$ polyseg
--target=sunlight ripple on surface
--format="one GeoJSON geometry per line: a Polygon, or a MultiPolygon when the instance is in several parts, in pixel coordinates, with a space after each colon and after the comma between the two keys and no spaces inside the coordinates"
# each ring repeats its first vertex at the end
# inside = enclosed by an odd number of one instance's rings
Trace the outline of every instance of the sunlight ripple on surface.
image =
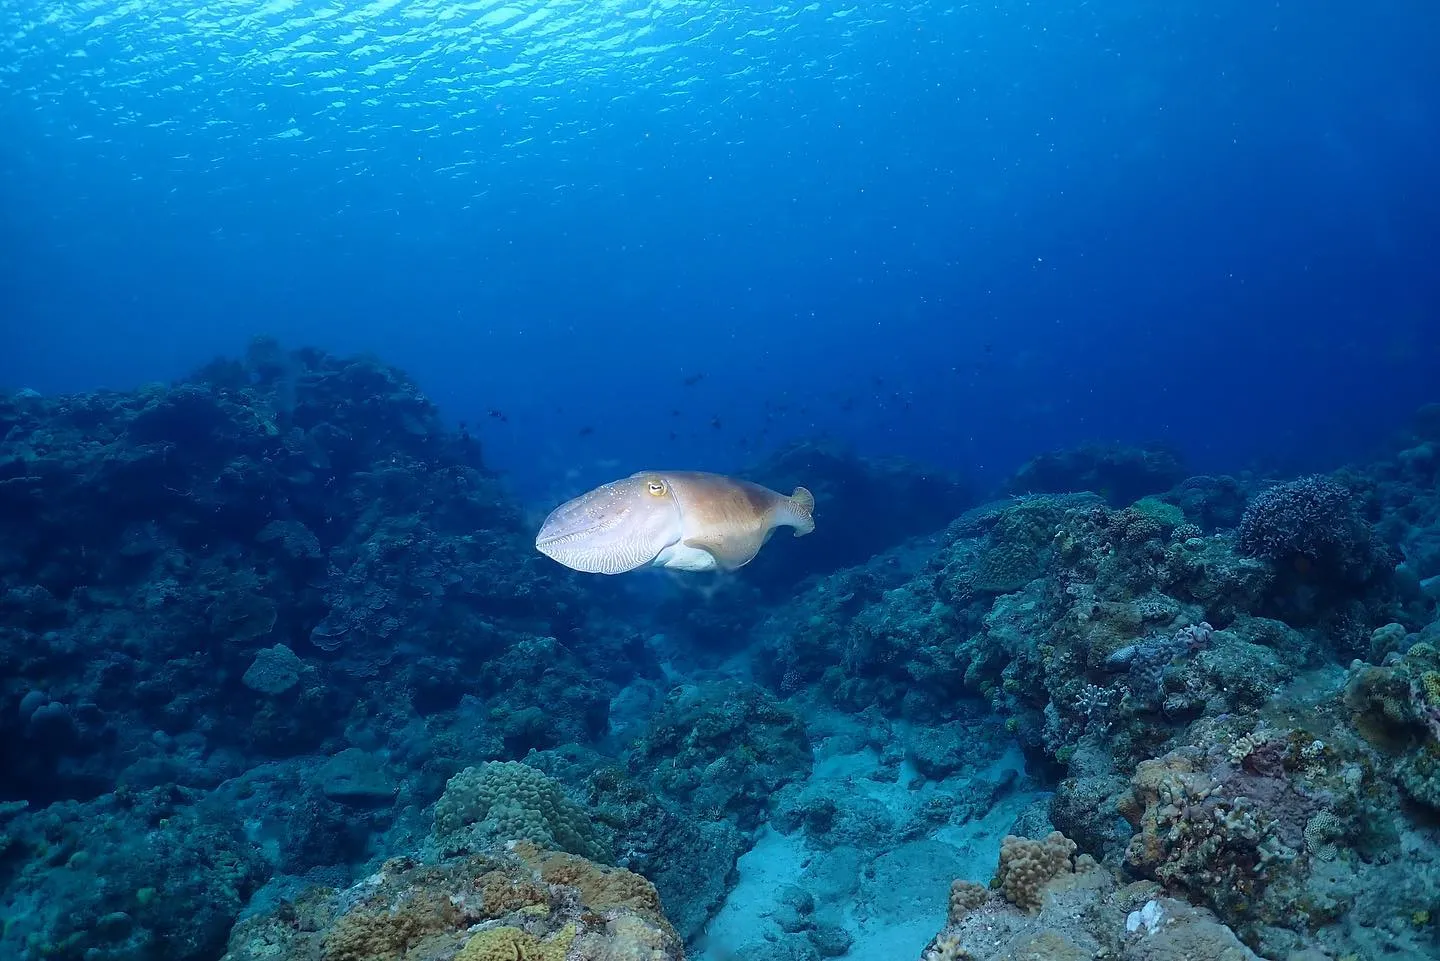
{"type": "MultiPolygon", "coordinates": [[[[600,117],[648,96],[645,111],[682,111],[693,97],[726,102],[765,97],[778,78],[792,71],[825,71],[808,38],[819,35],[835,49],[862,24],[863,14],[840,3],[758,5],[708,0],[484,0],[378,0],[360,5],[289,0],[208,3],[92,0],[40,9],[13,1],[0,7],[0,111],[13,118],[30,110],[25,135],[32,141],[93,139],[103,158],[122,159],[137,150],[163,149],[174,167],[223,163],[225,158],[304,160],[328,154],[344,169],[364,170],[370,152],[395,148],[395,134],[423,134],[444,153],[444,166],[458,177],[473,178],[476,160],[495,168],[588,135],[600,117]]],[[[870,16],[904,13],[877,5],[870,16]]],[[[702,116],[690,128],[704,138],[702,116]]]]}

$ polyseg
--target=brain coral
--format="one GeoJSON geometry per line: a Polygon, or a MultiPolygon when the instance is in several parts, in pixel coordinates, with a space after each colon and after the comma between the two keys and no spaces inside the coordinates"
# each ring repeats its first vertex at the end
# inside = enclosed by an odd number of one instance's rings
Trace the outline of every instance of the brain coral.
{"type": "Polygon", "coordinates": [[[575,938],[575,926],[570,924],[544,942],[519,927],[505,926],[483,929],[470,938],[456,956],[455,961],[545,961],[564,961],[575,938]]]}

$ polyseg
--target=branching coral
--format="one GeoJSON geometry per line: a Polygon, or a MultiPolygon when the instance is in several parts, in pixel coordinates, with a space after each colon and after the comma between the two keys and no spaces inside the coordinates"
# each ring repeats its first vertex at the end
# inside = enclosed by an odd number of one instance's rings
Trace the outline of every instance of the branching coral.
{"type": "Polygon", "coordinates": [[[1370,579],[1390,557],[1356,509],[1356,498],[1347,488],[1323,477],[1310,476],[1269,488],[1255,497],[1246,510],[1239,525],[1237,542],[1241,552],[1291,566],[1298,573],[1333,578],[1354,584],[1370,579]]]}

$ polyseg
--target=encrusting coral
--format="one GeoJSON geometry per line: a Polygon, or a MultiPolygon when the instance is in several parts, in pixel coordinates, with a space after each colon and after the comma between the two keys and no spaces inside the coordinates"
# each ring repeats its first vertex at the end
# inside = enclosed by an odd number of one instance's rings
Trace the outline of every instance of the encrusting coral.
{"type": "Polygon", "coordinates": [[[446,854],[484,850],[500,841],[526,840],[549,849],[566,851],[601,861],[610,858],[608,839],[580,805],[566,795],[564,787],[541,771],[520,762],[487,762],[477,767],[468,768],[451,778],[434,809],[435,835],[446,854]]]}
{"type": "Polygon", "coordinates": [[[505,926],[482,929],[469,939],[455,957],[455,961],[565,961],[575,938],[575,926],[568,924],[558,932],[543,940],[523,929],[511,926],[505,926]]]}
{"type": "Polygon", "coordinates": [[[317,958],[321,961],[392,961],[447,957],[456,961],[558,961],[581,958],[591,961],[681,961],[682,943],[663,915],[652,884],[624,869],[604,867],[579,857],[520,842],[495,852],[426,865],[409,858],[391,859],[379,872],[345,891],[318,890],[241,922],[232,934],[225,961],[267,961],[278,958],[317,958]]]}

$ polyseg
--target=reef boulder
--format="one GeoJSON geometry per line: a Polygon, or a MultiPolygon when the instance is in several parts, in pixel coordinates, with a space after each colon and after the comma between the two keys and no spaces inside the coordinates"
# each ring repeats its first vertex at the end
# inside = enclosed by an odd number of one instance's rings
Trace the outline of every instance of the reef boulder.
{"type": "Polygon", "coordinates": [[[604,867],[577,856],[545,851],[522,841],[500,851],[430,864],[408,857],[389,859],[376,873],[343,892],[319,887],[241,922],[232,933],[224,961],[272,961],[278,957],[324,961],[389,961],[400,958],[448,958],[454,961],[563,961],[567,958],[661,961],[680,961],[684,956],[681,941],[663,914],[656,888],[643,878],[624,869],[604,867]]]}

